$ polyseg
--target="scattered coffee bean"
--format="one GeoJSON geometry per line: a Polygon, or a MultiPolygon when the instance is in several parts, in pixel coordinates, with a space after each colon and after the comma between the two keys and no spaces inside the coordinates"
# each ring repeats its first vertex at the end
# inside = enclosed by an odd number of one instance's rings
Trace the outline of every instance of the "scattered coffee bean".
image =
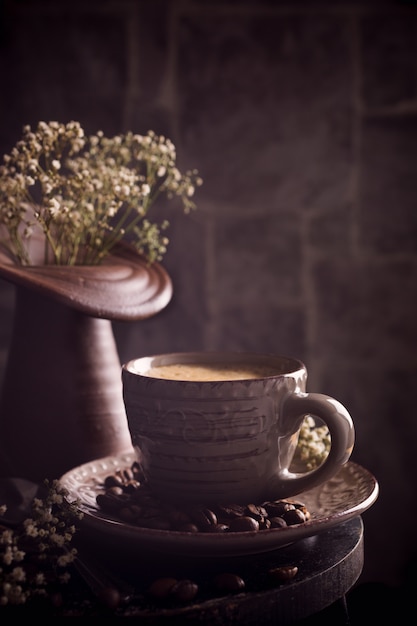
{"type": "Polygon", "coordinates": [[[177,580],[176,578],[166,577],[156,579],[152,582],[148,589],[149,596],[156,600],[164,601],[169,600],[182,603],[186,602],[190,602],[194,599],[198,592],[198,586],[194,581],[187,579],[183,579],[177,580]]]}
{"type": "Polygon", "coordinates": [[[110,587],[106,587],[101,590],[98,595],[98,599],[108,608],[112,610],[116,609],[120,605],[121,601],[121,597],[120,593],[116,588],[110,587]]]}
{"type": "Polygon", "coordinates": [[[287,582],[296,576],[298,572],[298,566],[282,566],[280,567],[273,568],[268,571],[268,576],[271,581],[281,583],[287,582]]]}
{"type": "Polygon", "coordinates": [[[148,590],[150,596],[156,599],[165,599],[169,597],[171,591],[178,582],[176,578],[167,577],[163,577],[157,579],[152,582],[148,590]]]}
{"type": "Polygon", "coordinates": [[[237,574],[231,573],[225,572],[227,573],[222,573],[215,576],[213,582],[215,587],[218,591],[225,592],[238,592],[244,590],[246,585],[244,580],[237,574]]]}
{"type": "Polygon", "coordinates": [[[194,599],[198,592],[198,585],[192,581],[187,579],[179,580],[172,588],[169,595],[177,601],[182,602],[189,602],[194,599]]]}

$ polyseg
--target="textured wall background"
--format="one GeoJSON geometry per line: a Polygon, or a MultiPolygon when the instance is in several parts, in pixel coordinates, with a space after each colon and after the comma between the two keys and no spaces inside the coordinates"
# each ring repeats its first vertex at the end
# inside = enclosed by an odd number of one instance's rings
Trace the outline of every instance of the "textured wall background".
{"type": "MultiPolygon", "coordinates": [[[[309,388],[334,395],[350,409],[358,433],[353,459],[377,475],[381,491],[377,503],[364,515],[366,562],[362,580],[399,585],[416,555],[415,520],[417,509],[417,426],[415,400],[417,366],[417,7],[414,2],[384,1],[294,2],[242,0],[102,1],[3,1],[0,5],[0,153],[8,152],[19,137],[23,124],[46,120],[79,120],[88,132],[155,131],[169,136],[176,144],[181,168],[198,167],[205,181],[197,196],[199,210],[189,217],[171,213],[171,245],[164,262],[174,281],[175,296],[164,312],[146,322],[114,325],[121,361],[147,353],[193,349],[229,349],[279,352],[301,357],[310,369],[309,388]]],[[[0,280],[0,373],[4,370],[13,315],[13,286],[0,280]]]]}

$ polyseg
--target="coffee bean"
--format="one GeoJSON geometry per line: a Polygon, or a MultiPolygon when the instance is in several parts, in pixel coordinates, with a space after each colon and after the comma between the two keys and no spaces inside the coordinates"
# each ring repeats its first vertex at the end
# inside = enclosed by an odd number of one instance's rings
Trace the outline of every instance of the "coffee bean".
{"type": "Polygon", "coordinates": [[[293,504],[287,501],[283,500],[268,502],[264,503],[264,507],[270,517],[280,517],[287,511],[295,508],[293,504]]]}
{"type": "Polygon", "coordinates": [[[106,587],[101,590],[98,594],[98,599],[108,608],[112,610],[116,609],[120,605],[121,601],[121,597],[120,593],[116,588],[110,587],[106,587]]]}
{"type": "Polygon", "coordinates": [[[126,500],[127,499],[123,498],[124,494],[120,495],[116,495],[111,493],[107,493],[103,494],[97,494],[96,499],[97,504],[104,510],[112,513],[117,512],[126,504],[126,500]]]}
{"type": "Polygon", "coordinates": [[[249,516],[243,516],[236,518],[232,519],[229,526],[230,531],[234,532],[255,531],[259,531],[259,522],[253,518],[249,516]]]}
{"type": "Polygon", "coordinates": [[[210,530],[213,525],[214,527],[217,523],[217,517],[215,513],[211,509],[205,508],[194,508],[196,509],[191,509],[189,513],[192,520],[198,527],[202,532],[206,532],[210,530]]]}
{"type": "Polygon", "coordinates": [[[110,475],[105,478],[104,485],[107,488],[116,487],[120,487],[122,490],[123,484],[123,478],[117,475],[110,475]]]}
{"type": "Polygon", "coordinates": [[[271,521],[268,517],[264,517],[266,518],[262,518],[258,523],[259,523],[259,530],[266,530],[270,528],[271,528],[271,521]]]}
{"type": "Polygon", "coordinates": [[[111,486],[106,490],[106,494],[112,496],[123,496],[125,492],[122,486],[111,486]]]}
{"type": "Polygon", "coordinates": [[[216,589],[222,592],[236,592],[243,591],[246,585],[244,580],[237,574],[225,572],[215,576],[213,582],[216,589]]]}
{"type": "Polygon", "coordinates": [[[305,521],[308,521],[311,517],[311,515],[307,508],[304,504],[295,504],[296,508],[303,512],[305,519],[305,521]]]}
{"type": "Polygon", "coordinates": [[[163,577],[157,579],[152,582],[148,590],[149,595],[156,599],[163,599],[168,598],[172,590],[178,581],[176,578],[168,577],[163,577]]]}
{"type": "Polygon", "coordinates": [[[287,582],[293,578],[298,572],[298,567],[291,565],[289,566],[284,566],[273,568],[268,571],[268,576],[271,581],[280,583],[287,582]]]}
{"type": "Polygon", "coordinates": [[[214,509],[219,519],[228,519],[241,516],[245,514],[245,506],[237,504],[218,504],[214,509]]]}
{"type": "Polygon", "coordinates": [[[296,508],[287,511],[283,514],[283,518],[287,524],[288,526],[303,523],[306,521],[305,516],[301,509],[297,509],[296,508]]]}
{"type": "Polygon", "coordinates": [[[273,517],[269,518],[269,520],[271,524],[271,528],[283,528],[287,526],[287,523],[283,517],[276,516],[278,517],[273,517]]]}
{"type": "Polygon", "coordinates": [[[245,510],[245,515],[247,515],[254,518],[255,520],[260,521],[268,516],[268,514],[266,510],[263,506],[259,506],[254,504],[248,504],[245,510]]]}
{"type": "Polygon", "coordinates": [[[214,533],[223,533],[229,531],[230,529],[229,525],[221,523],[219,523],[210,527],[207,531],[207,532],[214,533]]]}
{"type": "Polygon", "coordinates": [[[124,489],[126,493],[132,493],[136,491],[140,486],[141,483],[140,482],[133,479],[131,480],[129,480],[125,485],[124,489]]]}
{"type": "Polygon", "coordinates": [[[170,592],[170,596],[176,600],[180,602],[189,602],[194,599],[198,592],[198,585],[192,581],[187,579],[183,579],[185,580],[180,580],[171,588],[170,592]]]}

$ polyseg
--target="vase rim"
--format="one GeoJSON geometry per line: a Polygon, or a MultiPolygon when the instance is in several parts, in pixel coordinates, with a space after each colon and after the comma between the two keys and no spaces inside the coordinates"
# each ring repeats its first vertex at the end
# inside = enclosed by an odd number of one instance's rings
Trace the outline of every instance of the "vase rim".
{"type": "Polygon", "coordinates": [[[22,266],[15,263],[4,253],[0,251],[0,277],[20,287],[40,292],[74,309],[95,317],[117,320],[138,320],[153,316],[167,306],[172,297],[172,282],[165,268],[157,262],[151,263],[127,244],[119,243],[101,265],[88,266],[78,265],[73,266],[43,265],[22,266]]]}

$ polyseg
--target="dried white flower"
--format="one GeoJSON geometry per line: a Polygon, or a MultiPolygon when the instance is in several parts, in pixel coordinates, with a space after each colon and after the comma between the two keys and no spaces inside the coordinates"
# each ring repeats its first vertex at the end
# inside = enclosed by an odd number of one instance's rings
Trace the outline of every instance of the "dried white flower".
{"type": "Polygon", "coordinates": [[[307,416],[304,420],[300,430],[298,442],[294,457],[295,463],[301,463],[309,470],[316,468],[324,461],[328,454],[330,449],[330,435],[327,426],[323,425],[317,425],[313,417],[307,416]]]}
{"type": "Polygon", "coordinates": [[[0,240],[0,246],[7,250],[19,264],[31,265],[28,242],[35,233],[41,231],[46,239],[44,263],[66,265],[99,263],[126,234],[131,244],[150,261],[161,260],[168,242],[163,232],[169,225],[165,219],[162,224],[150,224],[148,214],[155,200],[165,195],[167,200],[178,198],[186,214],[196,206],[190,199],[202,181],[196,170],[181,173],[176,165],[176,153],[174,144],[164,136],[158,136],[151,130],[145,135],[129,133],[108,138],[100,131],[88,137],[78,122],[72,121],[66,124],[40,121],[34,131],[27,124],[23,129],[23,137],[4,158],[0,170],[0,227],[8,236],[0,240]]]}
{"type": "MultiPolygon", "coordinates": [[[[45,498],[33,498],[31,509],[32,515],[20,524],[9,528],[1,524],[0,541],[0,606],[24,604],[34,596],[46,596],[48,592],[48,585],[56,583],[62,584],[68,582],[71,575],[67,568],[73,561],[77,553],[76,549],[69,546],[76,531],[74,520],[83,517],[77,507],[77,503],[71,503],[66,500],[67,491],[63,489],[58,481],[45,481],[45,498]]],[[[2,504],[0,511],[4,516],[6,507],[2,504]]]]}

